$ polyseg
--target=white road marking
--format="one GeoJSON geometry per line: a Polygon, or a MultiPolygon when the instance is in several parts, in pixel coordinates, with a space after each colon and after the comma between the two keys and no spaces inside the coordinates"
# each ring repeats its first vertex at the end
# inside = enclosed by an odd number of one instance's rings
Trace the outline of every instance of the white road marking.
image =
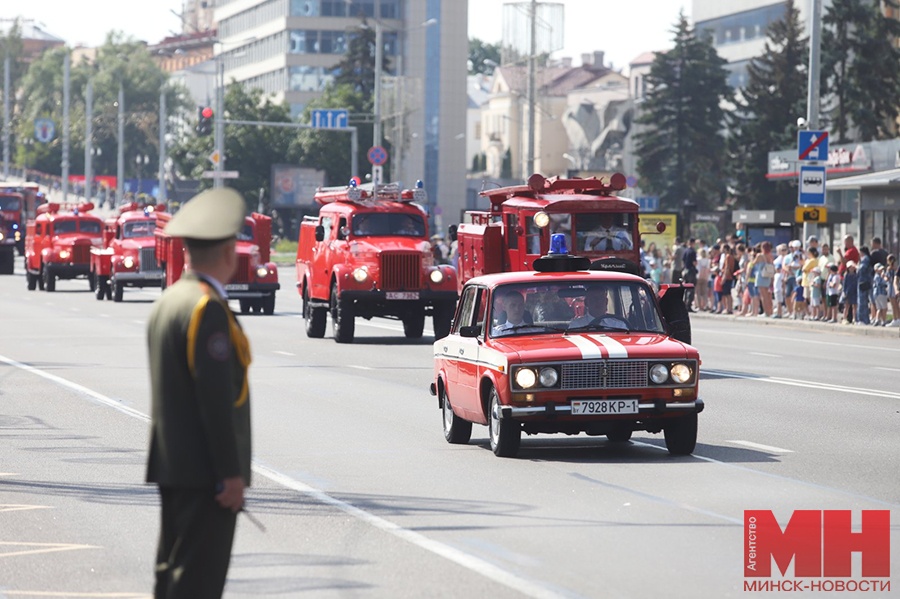
{"type": "Polygon", "coordinates": [[[292,357],[296,355],[294,353],[276,350],[273,350],[273,353],[285,356],[286,356],[292,357]]]}
{"type": "Polygon", "coordinates": [[[99,549],[102,547],[91,545],[53,543],[32,543],[10,542],[0,542],[0,558],[5,557],[13,557],[25,555],[43,554],[47,553],[76,550],[85,549],[99,549]],[[13,550],[17,547],[32,547],[36,549],[29,549],[13,550]],[[8,546],[11,550],[3,550],[8,546]]]}
{"type": "Polygon", "coordinates": [[[96,593],[64,592],[40,591],[4,590],[2,597],[56,597],[70,599],[152,599],[152,595],[144,593],[96,593]]]}
{"type": "Polygon", "coordinates": [[[874,369],[890,371],[896,372],[900,372],[900,368],[881,367],[875,366],[874,369]]]}
{"type": "Polygon", "coordinates": [[[359,365],[347,365],[348,368],[352,368],[354,369],[370,371],[375,370],[375,368],[359,365]]]}
{"type": "Polygon", "coordinates": [[[792,379],[787,378],[752,375],[701,368],[701,374],[707,374],[719,377],[741,379],[762,382],[830,391],[837,391],[845,393],[870,396],[882,398],[889,398],[900,399],[900,393],[890,391],[835,385],[825,383],[792,379]]]}
{"type": "Polygon", "coordinates": [[[784,356],[779,355],[766,353],[758,352],[748,352],[749,354],[754,355],[765,357],[780,358],[784,356]]]}
{"type": "Polygon", "coordinates": [[[727,443],[730,443],[745,446],[750,448],[773,453],[793,453],[793,450],[785,449],[767,445],[755,443],[750,441],[740,440],[726,440],[727,443]]]}
{"type": "Polygon", "coordinates": [[[0,504],[0,513],[6,512],[19,511],[24,511],[38,509],[50,509],[51,506],[35,505],[28,505],[6,504],[0,504]]]}
{"type": "Polygon", "coordinates": [[[0,476],[19,476],[20,474],[21,473],[4,472],[0,472],[0,476]]]}

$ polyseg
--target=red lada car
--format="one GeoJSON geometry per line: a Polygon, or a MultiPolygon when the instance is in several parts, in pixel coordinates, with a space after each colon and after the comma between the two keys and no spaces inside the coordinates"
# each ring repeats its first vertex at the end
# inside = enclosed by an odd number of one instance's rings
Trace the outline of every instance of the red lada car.
{"type": "Polygon", "coordinates": [[[705,404],[698,396],[700,355],[694,347],[670,337],[655,291],[645,280],[630,274],[587,270],[570,272],[522,272],[487,275],[470,279],[463,289],[450,335],[434,342],[435,372],[431,390],[443,414],[444,436],[449,443],[468,443],[473,422],[489,426],[491,448],[497,456],[514,457],[520,448],[521,432],[605,435],[613,442],[627,442],[634,431],[663,432],[668,452],[677,455],[691,454],[696,444],[698,415],[705,404]]]}

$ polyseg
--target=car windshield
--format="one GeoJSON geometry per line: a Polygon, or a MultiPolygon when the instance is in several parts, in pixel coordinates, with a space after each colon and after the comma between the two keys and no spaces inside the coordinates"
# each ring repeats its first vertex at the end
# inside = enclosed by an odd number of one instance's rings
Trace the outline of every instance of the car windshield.
{"type": "Polygon", "coordinates": [[[9,211],[16,211],[20,210],[21,203],[19,198],[14,196],[0,196],[0,210],[9,211]]]}
{"type": "Polygon", "coordinates": [[[594,252],[625,251],[633,250],[634,215],[627,213],[583,213],[576,215],[575,220],[577,247],[577,251],[594,252]]]}
{"type": "Polygon", "coordinates": [[[241,241],[254,241],[254,235],[253,228],[251,224],[245,223],[242,228],[237,235],[237,239],[241,241]]]}
{"type": "Polygon", "coordinates": [[[123,229],[123,237],[127,239],[130,238],[138,238],[153,237],[156,224],[155,226],[155,220],[147,219],[149,220],[133,221],[125,223],[123,229]]]}
{"type": "Polygon", "coordinates": [[[549,333],[598,331],[611,332],[640,332],[665,333],[651,287],[641,282],[633,281],[605,281],[587,280],[539,284],[509,284],[498,287],[492,292],[491,315],[491,337],[500,337],[549,333]]]}
{"type": "Polygon", "coordinates": [[[54,219],[53,232],[57,235],[62,234],[75,233],[77,230],[77,220],[73,219],[54,219]]]}
{"type": "Polygon", "coordinates": [[[424,219],[420,215],[405,213],[364,213],[354,215],[352,221],[352,231],[355,236],[397,236],[424,237],[426,233],[424,219]]]}
{"type": "Polygon", "coordinates": [[[83,233],[88,233],[97,234],[101,233],[101,223],[96,221],[90,221],[82,220],[79,224],[79,231],[83,233]]]}

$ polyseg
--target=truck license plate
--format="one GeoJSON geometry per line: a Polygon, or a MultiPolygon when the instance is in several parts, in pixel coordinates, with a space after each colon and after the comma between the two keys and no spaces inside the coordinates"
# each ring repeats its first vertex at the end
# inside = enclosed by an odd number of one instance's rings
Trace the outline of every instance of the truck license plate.
{"type": "Polygon", "coordinates": [[[617,400],[573,400],[571,403],[571,413],[575,415],[604,415],[627,414],[634,414],[638,413],[638,399],[619,399],[617,400]]]}
{"type": "Polygon", "coordinates": [[[386,292],[386,300],[419,300],[419,292],[386,292]]]}
{"type": "Polygon", "coordinates": [[[226,291],[246,291],[250,288],[248,284],[230,284],[226,286],[226,291]]]}

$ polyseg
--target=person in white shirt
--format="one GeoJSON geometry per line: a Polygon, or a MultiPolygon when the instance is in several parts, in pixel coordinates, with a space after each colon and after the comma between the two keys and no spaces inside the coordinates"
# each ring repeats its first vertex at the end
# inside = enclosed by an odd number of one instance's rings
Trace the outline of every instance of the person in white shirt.
{"type": "MultiPolygon", "coordinates": [[[[499,299],[501,299],[503,308],[505,308],[506,316],[505,322],[494,326],[491,331],[492,336],[502,336],[519,332],[532,332],[543,331],[542,327],[534,326],[530,320],[526,320],[525,300],[520,292],[512,289],[511,291],[501,292],[499,299]]],[[[495,301],[494,311],[498,310],[498,305],[495,301]]]]}
{"type": "Polygon", "coordinates": [[[613,314],[607,313],[608,305],[608,289],[605,287],[591,287],[586,292],[584,300],[586,312],[583,316],[578,317],[572,320],[569,326],[569,330],[586,326],[590,324],[594,324],[611,327],[628,329],[629,325],[625,320],[613,314]]]}

